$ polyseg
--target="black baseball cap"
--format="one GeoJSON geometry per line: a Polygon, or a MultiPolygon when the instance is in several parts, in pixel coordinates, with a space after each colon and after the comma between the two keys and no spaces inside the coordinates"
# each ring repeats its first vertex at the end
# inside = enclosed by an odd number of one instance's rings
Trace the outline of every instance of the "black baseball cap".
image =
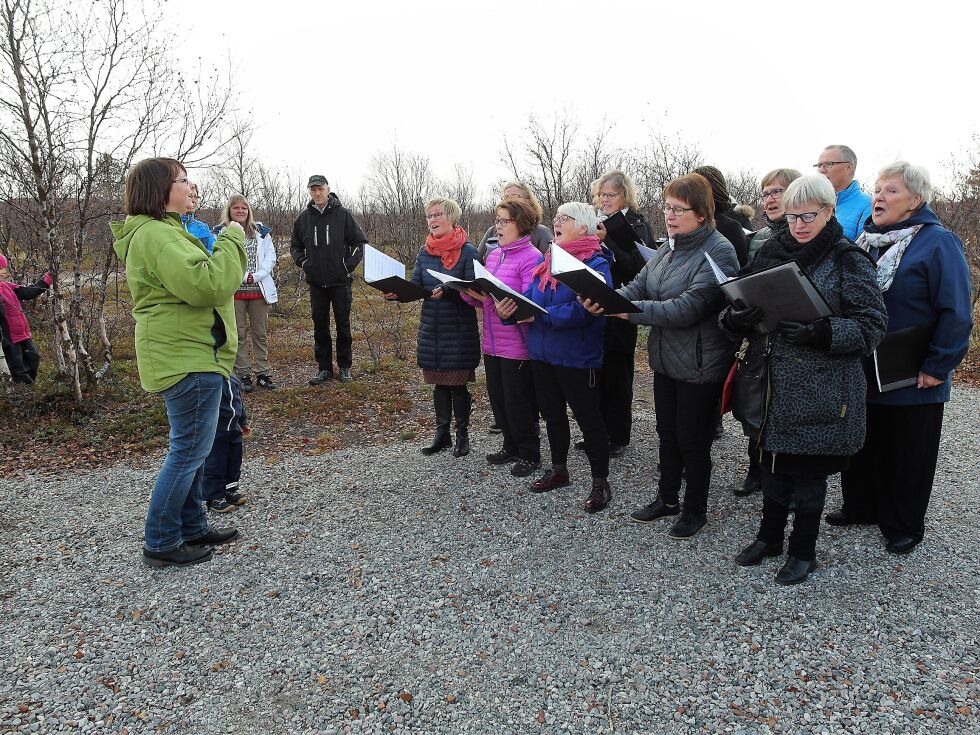
{"type": "Polygon", "coordinates": [[[309,178],[307,188],[317,186],[328,186],[328,182],[326,178],[322,175],[314,175],[309,178]]]}

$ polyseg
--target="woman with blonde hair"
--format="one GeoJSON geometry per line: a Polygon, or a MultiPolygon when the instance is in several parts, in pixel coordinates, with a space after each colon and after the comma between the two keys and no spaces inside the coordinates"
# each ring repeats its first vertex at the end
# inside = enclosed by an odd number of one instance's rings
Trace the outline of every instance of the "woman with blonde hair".
{"type": "MultiPolygon", "coordinates": [[[[646,262],[636,243],[651,247],[655,244],[651,225],[640,212],[634,183],[621,169],[604,172],[593,184],[595,204],[600,210],[597,236],[614,257],[610,265],[614,288],[620,288],[630,283],[643,268],[646,262]],[[617,237],[607,232],[601,223],[621,211],[632,231],[627,237],[617,237]]],[[[638,327],[628,321],[614,320],[606,323],[603,367],[600,380],[602,413],[609,437],[610,457],[621,457],[631,440],[633,388],[638,327]]],[[[578,442],[576,448],[584,449],[584,442],[578,442]]]]}
{"type": "MultiPolygon", "coordinates": [[[[434,454],[454,445],[450,436],[450,424],[455,413],[455,444],[453,454],[457,458],[470,454],[468,432],[472,401],[467,384],[475,381],[475,369],[479,365],[481,350],[476,311],[463,300],[459,291],[442,287],[442,282],[427,271],[439,272],[460,280],[473,280],[477,251],[459,222],[463,213],[458,203],[450,198],[434,197],[424,205],[428,234],[425,244],[418,254],[411,281],[431,293],[423,300],[417,340],[417,359],[425,383],[433,386],[433,398],[436,417],[436,432],[431,444],[419,450],[425,455],[434,454]]],[[[387,299],[397,298],[395,294],[384,294],[387,299]]]]}
{"type": "MultiPolygon", "coordinates": [[[[539,222],[532,231],[530,236],[532,245],[544,255],[553,238],[552,232],[545,226],[539,223],[543,216],[543,210],[539,201],[534,193],[527,185],[515,180],[511,180],[504,183],[500,188],[500,196],[501,200],[515,199],[523,201],[531,206],[538,216],[539,222]]],[[[485,263],[488,254],[499,246],[499,238],[495,226],[492,225],[486,232],[478,249],[478,254],[481,262],[485,263]]]]}
{"type": "Polygon", "coordinates": [[[235,294],[235,314],[239,340],[234,369],[242,384],[242,390],[247,393],[254,390],[248,353],[247,333],[251,333],[256,375],[255,385],[271,391],[277,387],[272,379],[272,372],[268,357],[268,317],[270,306],[278,301],[276,285],[272,277],[272,272],[277,260],[270,228],[254,221],[250,205],[244,196],[237,194],[230,197],[222,213],[222,224],[214,229],[216,236],[232,222],[238,223],[245,231],[244,246],[248,260],[248,267],[241,285],[235,294]]]}

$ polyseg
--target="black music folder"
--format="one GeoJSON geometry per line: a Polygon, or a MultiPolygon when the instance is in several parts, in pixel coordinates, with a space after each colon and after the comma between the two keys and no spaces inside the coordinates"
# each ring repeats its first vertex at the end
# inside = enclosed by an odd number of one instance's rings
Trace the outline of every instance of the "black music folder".
{"type": "Polygon", "coordinates": [[[919,373],[928,353],[933,331],[932,324],[923,324],[887,333],[874,352],[873,359],[878,390],[882,393],[918,384],[919,373]]]}
{"type": "Polygon", "coordinates": [[[780,321],[792,321],[806,323],[831,315],[832,311],[815,285],[795,261],[790,261],[743,276],[728,277],[709,255],[704,253],[722,290],[731,304],[740,302],[748,306],[758,306],[765,312],[765,317],[756,328],[761,333],[775,332],[780,321]]]}

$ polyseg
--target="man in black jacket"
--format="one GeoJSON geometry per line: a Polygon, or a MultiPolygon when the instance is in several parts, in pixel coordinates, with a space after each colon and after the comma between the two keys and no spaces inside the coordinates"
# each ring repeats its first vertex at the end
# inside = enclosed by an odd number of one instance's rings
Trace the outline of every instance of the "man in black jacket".
{"type": "Polygon", "coordinates": [[[330,331],[330,310],[332,305],[336,324],[337,358],[341,381],[352,381],[352,333],[350,323],[353,271],[362,259],[367,238],[349,211],[342,207],[339,198],[331,192],[326,178],[321,175],[312,175],[308,183],[311,200],[295,221],[291,238],[291,255],[296,265],[302,268],[310,290],[311,309],[314,326],[315,357],[318,364],[318,374],[308,381],[310,385],[319,385],[334,377],[333,366],[333,348],[330,331]]]}

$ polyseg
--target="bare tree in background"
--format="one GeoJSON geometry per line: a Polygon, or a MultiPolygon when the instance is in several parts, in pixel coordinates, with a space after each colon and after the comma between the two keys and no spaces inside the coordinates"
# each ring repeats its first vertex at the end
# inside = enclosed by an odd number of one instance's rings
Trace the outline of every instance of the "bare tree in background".
{"type": "MultiPolygon", "coordinates": [[[[980,302],[980,135],[975,135],[972,148],[961,157],[952,157],[947,165],[950,183],[944,188],[938,187],[934,190],[931,206],[945,226],[955,233],[963,243],[965,256],[970,269],[973,287],[972,300],[975,316],[980,302]]],[[[975,320],[974,335],[980,334],[980,320],[975,320]]]]}
{"type": "Polygon", "coordinates": [[[127,0],[99,0],[70,8],[56,7],[48,0],[0,0],[0,188],[5,206],[18,213],[22,229],[11,238],[29,263],[45,263],[54,278],[50,310],[55,327],[54,356],[58,375],[69,383],[76,401],[82,401],[83,383],[91,389],[107,374],[112,363],[111,331],[104,312],[115,259],[106,225],[120,210],[124,174],[136,156],[147,150],[168,150],[189,163],[205,158],[218,142],[221,121],[232,101],[216,73],[202,84],[200,77],[185,81],[173,67],[170,37],[155,30],[164,26],[162,12],[153,18],[131,10],[127,0]],[[97,368],[90,352],[93,342],[101,348],[102,362],[97,368]],[[64,285],[66,265],[73,279],[64,285]]]}
{"type": "Polygon", "coordinates": [[[504,149],[501,155],[502,161],[518,180],[533,188],[540,199],[546,219],[552,218],[560,205],[575,198],[573,169],[575,157],[575,141],[581,125],[566,111],[554,118],[549,126],[541,122],[537,117],[531,116],[522,138],[515,142],[504,138],[504,149]]]}

